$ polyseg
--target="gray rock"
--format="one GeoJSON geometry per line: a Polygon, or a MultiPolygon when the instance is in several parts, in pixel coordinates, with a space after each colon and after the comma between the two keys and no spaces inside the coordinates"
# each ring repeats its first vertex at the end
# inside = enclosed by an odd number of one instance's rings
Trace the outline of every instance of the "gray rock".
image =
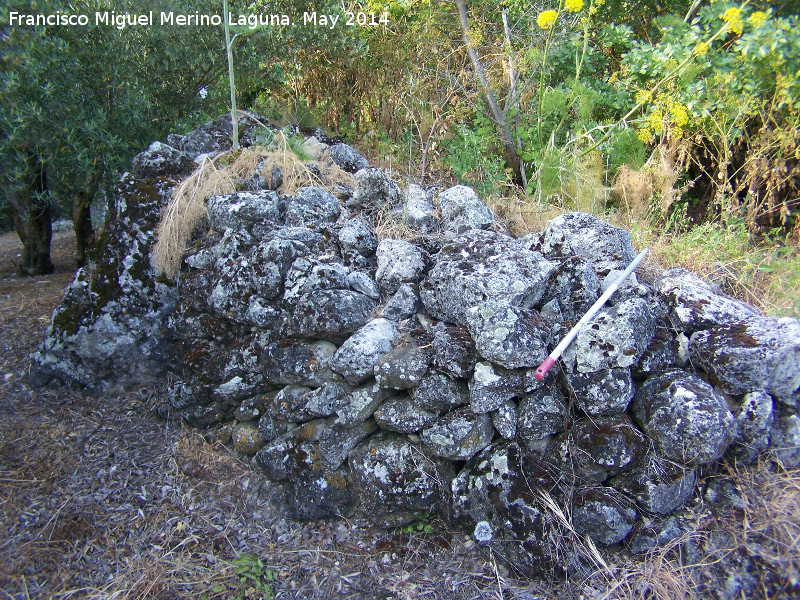
{"type": "Polygon", "coordinates": [[[404,390],[417,386],[421,381],[427,370],[430,357],[426,351],[422,350],[414,342],[410,342],[405,345],[399,345],[386,354],[375,363],[374,368],[375,379],[380,387],[389,389],[404,390]]]}
{"type": "Polygon", "coordinates": [[[628,550],[634,554],[645,554],[655,548],[663,547],[680,537],[686,532],[676,517],[670,517],[662,521],[656,520],[636,531],[632,537],[628,546],[628,550]]]}
{"type": "Polygon", "coordinates": [[[376,280],[381,290],[387,294],[394,294],[403,283],[415,283],[425,267],[425,261],[419,249],[408,241],[400,240],[385,239],[380,241],[377,248],[377,267],[376,280]]]}
{"type": "Polygon", "coordinates": [[[538,366],[547,356],[549,352],[548,347],[551,341],[551,328],[548,322],[535,311],[512,307],[496,301],[488,301],[465,311],[465,316],[468,328],[475,342],[476,348],[481,357],[509,369],[538,366]]]}
{"type": "Polygon", "coordinates": [[[161,142],[152,142],[147,150],[136,155],[133,160],[131,170],[135,178],[146,179],[164,176],[184,176],[190,174],[196,166],[190,157],[179,150],[161,142]]]}
{"type": "Polygon", "coordinates": [[[335,222],[339,216],[341,208],[337,199],[324,189],[315,187],[304,187],[286,199],[286,210],[285,219],[288,226],[312,227],[317,228],[323,224],[335,222]]]}
{"type": "Polygon", "coordinates": [[[469,403],[469,393],[467,387],[464,383],[456,381],[441,373],[431,372],[420,380],[418,385],[410,390],[411,397],[420,408],[438,413],[442,413],[469,403]]]}
{"type": "Polygon", "coordinates": [[[321,467],[317,443],[304,438],[300,432],[292,430],[277,438],[261,448],[256,454],[256,461],[270,481],[284,481],[314,466],[321,467]]]}
{"type": "Polygon", "coordinates": [[[377,409],[389,395],[388,391],[381,388],[376,384],[367,384],[353,390],[347,398],[347,402],[338,412],[338,418],[336,422],[345,427],[352,427],[365,421],[372,416],[377,409]]]}
{"type": "Polygon", "coordinates": [[[566,257],[576,255],[587,261],[598,276],[604,276],[614,269],[625,269],[636,256],[631,244],[629,233],[585,213],[575,212],[560,215],[548,223],[542,235],[540,244],[532,243],[529,247],[540,252],[548,258],[566,257]]]}
{"type": "Polygon", "coordinates": [[[470,230],[442,248],[436,258],[436,264],[420,287],[421,299],[428,313],[438,319],[461,325],[467,325],[466,312],[474,306],[479,306],[489,301],[503,303],[515,308],[531,308],[541,297],[547,280],[554,266],[539,254],[524,249],[513,239],[490,231],[470,230]]]}
{"type": "Polygon", "coordinates": [[[514,566],[528,576],[539,576],[569,567],[556,550],[560,541],[558,534],[559,529],[551,514],[543,510],[538,491],[552,492],[556,484],[549,472],[548,467],[515,443],[503,440],[486,448],[465,466],[452,483],[453,505],[454,516],[466,531],[474,531],[477,523],[487,523],[493,535],[487,543],[495,552],[513,562],[514,566]]]}
{"type": "Polygon", "coordinates": [[[398,203],[401,197],[401,191],[399,187],[381,168],[364,168],[355,173],[356,186],[352,197],[347,206],[360,207],[372,211],[376,211],[385,206],[391,207],[398,203]]]}
{"type": "Polygon", "coordinates": [[[731,448],[730,453],[737,458],[746,463],[752,463],[756,461],[760,453],[766,451],[770,442],[770,434],[773,424],[773,400],[766,392],[756,391],[745,395],[735,414],[738,431],[738,436],[735,443],[731,448]]]}
{"type": "Polygon", "coordinates": [[[248,229],[256,223],[263,222],[269,223],[276,227],[281,226],[281,214],[282,202],[276,193],[271,191],[248,192],[244,191],[230,194],[213,196],[207,200],[207,211],[211,228],[218,231],[223,231],[227,228],[238,229],[248,229]]]}
{"type": "Polygon", "coordinates": [[[361,218],[356,217],[348,220],[340,231],[338,237],[340,245],[344,253],[356,253],[367,258],[375,253],[378,243],[373,232],[361,218]]]}
{"type": "Polygon", "coordinates": [[[429,233],[434,231],[438,228],[438,223],[436,218],[435,207],[428,199],[424,189],[415,184],[410,184],[407,189],[405,197],[405,202],[401,214],[403,224],[422,233],[429,233]]]}
{"type": "Polygon", "coordinates": [[[374,300],[380,300],[380,290],[376,282],[366,273],[359,271],[349,272],[348,279],[348,283],[352,289],[365,295],[374,300]]]}
{"type": "Polygon", "coordinates": [[[337,166],[343,170],[350,173],[354,173],[369,166],[367,160],[349,145],[342,143],[332,144],[328,149],[329,156],[337,166]]]}
{"type": "Polygon", "coordinates": [[[568,423],[568,411],[561,392],[556,385],[550,383],[523,398],[518,407],[518,416],[517,435],[519,439],[526,441],[533,441],[540,440],[548,436],[565,430],[568,423]]]}
{"type": "Polygon", "coordinates": [[[576,367],[578,371],[584,373],[608,369],[629,367],[639,360],[647,348],[655,333],[655,319],[648,301],[636,297],[611,307],[604,307],[588,325],[582,328],[575,340],[574,347],[577,362],[576,367]]]}
{"type": "Polygon", "coordinates": [[[376,305],[373,300],[362,294],[351,290],[315,290],[304,294],[298,299],[291,321],[291,330],[294,335],[305,338],[324,338],[337,343],[342,342],[364,325],[369,322],[376,305]]]}
{"type": "Polygon", "coordinates": [[[671,332],[670,328],[666,322],[658,320],[653,338],[637,364],[632,366],[632,374],[642,379],[650,374],[661,372],[677,365],[679,361],[678,354],[678,342],[671,332]]]}
{"type": "Polygon", "coordinates": [[[381,316],[392,321],[400,321],[412,317],[417,313],[419,298],[411,285],[405,283],[400,285],[397,291],[387,303],[381,312],[381,316]]]}
{"type": "Polygon", "coordinates": [[[259,368],[266,381],[274,385],[282,385],[295,384],[313,386],[323,385],[331,380],[333,376],[329,364],[337,348],[330,342],[322,341],[303,343],[285,341],[270,344],[265,347],[259,358],[259,368]]]}
{"type": "Polygon", "coordinates": [[[494,433],[490,416],[485,414],[477,415],[468,406],[450,412],[422,431],[421,438],[424,444],[434,455],[451,460],[466,460],[490,444],[494,433]]]}
{"type": "Polygon", "coordinates": [[[640,508],[650,513],[665,515],[670,513],[684,504],[694,491],[696,477],[694,468],[687,468],[664,461],[653,456],[642,466],[616,477],[609,481],[607,485],[625,494],[636,502],[640,508]]]}
{"type": "Polygon", "coordinates": [[[272,400],[270,414],[282,421],[292,423],[298,423],[309,420],[313,417],[305,408],[308,401],[307,394],[312,391],[311,388],[302,385],[290,384],[279,391],[272,400]]]}
{"type": "Polygon", "coordinates": [[[398,396],[387,401],[378,408],[374,414],[375,420],[381,429],[402,433],[410,433],[419,431],[439,418],[435,412],[427,411],[418,407],[408,396],[398,396]]]}
{"type": "Polygon", "coordinates": [[[291,479],[286,491],[286,501],[290,516],[294,519],[309,521],[335,517],[347,517],[355,506],[356,496],[349,481],[347,470],[342,468],[332,471],[317,469],[310,469],[291,479]]]}
{"type": "Polygon", "coordinates": [[[334,414],[345,405],[347,396],[351,393],[352,389],[349,385],[342,383],[332,382],[324,385],[310,392],[305,396],[306,402],[304,409],[311,415],[322,417],[328,417],[334,414]]]}
{"type": "Polygon", "coordinates": [[[724,402],[709,385],[695,376],[680,370],[674,369],[649,378],[637,392],[631,406],[632,413],[639,426],[655,443],[660,455],[668,459],[687,465],[709,464],[721,457],[736,436],[736,421],[724,402]]]}
{"type": "Polygon", "coordinates": [[[477,351],[468,330],[464,327],[438,323],[432,330],[434,337],[432,342],[433,358],[433,365],[457,378],[467,378],[471,376],[478,359],[477,351]]]}
{"type": "Polygon", "coordinates": [[[777,405],[773,407],[775,411],[773,425],[770,434],[770,449],[785,468],[797,468],[800,464],[800,416],[795,408],[783,405],[777,405]]]}
{"type": "Polygon", "coordinates": [[[752,307],[737,300],[723,295],[717,286],[709,283],[680,267],[672,267],[667,269],[656,279],[654,287],[669,306],[671,322],[677,330],[691,332],[741,320],[758,315],[758,311],[752,307]]]}
{"type": "Polygon", "coordinates": [[[357,385],[373,375],[374,366],[380,358],[392,350],[392,343],[397,336],[397,331],[393,323],[380,317],[371,321],[362,327],[346,340],[336,352],[331,362],[331,367],[335,372],[339,373],[352,385],[357,385]]]}
{"type": "Polygon", "coordinates": [[[488,363],[481,362],[476,364],[473,376],[469,383],[470,403],[472,410],[477,414],[482,414],[494,411],[501,407],[506,401],[524,394],[524,383],[522,374],[517,371],[508,371],[488,363]]]}
{"type": "Polygon", "coordinates": [[[515,438],[518,418],[517,404],[510,400],[508,400],[495,411],[491,413],[492,423],[497,432],[505,439],[512,440],[515,438]]]}
{"type": "Polygon", "coordinates": [[[324,431],[319,441],[319,452],[326,469],[338,469],[345,461],[349,452],[363,440],[379,428],[374,419],[370,419],[357,423],[350,427],[346,427],[340,423],[334,423],[324,431]]]}
{"type": "Polygon", "coordinates": [[[614,368],[585,373],[566,373],[565,378],[570,389],[574,394],[577,407],[588,415],[595,417],[620,415],[624,413],[634,396],[634,389],[630,369],[626,368],[614,368]]]}
{"type": "Polygon", "coordinates": [[[231,436],[235,451],[247,455],[253,455],[264,446],[265,442],[260,435],[257,423],[250,421],[246,421],[235,425],[232,429],[231,436]]]}
{"type": "Polygon", "coordinates": [[[472,229],[487,229],[494,221],[494,216],[490,209],[484,204],[473,189],[462,185],[457,185],[439,193],[437,198],[444,226],[447,231],[459,234],[472,229]]]}
{"type": "Polygon", "coordinates": [[[697,332],[690,337],[690,353],[696,364],[708,372],[727,394],[739,395],[758,390],[765,391],[778,401],[794,406],[800,401],[800,322],[792,318],[751,317],[744,320],[719,326],[709,330],[697,332]]]}
{"type": "Polygon", "coordinates": [[[601,490],[595,489],[579,493],[574,500],[572,511],[572,522],[576,532],[581,535],[588,535],[595,542],[607,546],[620,542],[630,533],[637,519],[636,511],[630,506],[621,495],[615,493],[611,490],[601,490]]]}
{"type": "Polygon", "coordinates": [[[602,484],[610,477],[634,468],[642,458],[647,448],[646,438],[633,424],[627,416],[618,418],[582,419],[574,424],[572,428],[558,439],[550,456],[563,472],[570,473],[587,484],[594,485],[602,484]]]}
{"type": "Polygon", "coordinates": [[[439,496],[437,471],[431,460],[425,456],[423,449],[417,444],[412,443],[407,437],[382,431],[361,444],[350,453],[349,462],[352,479],[360,491],[368,517],[384,526],[401,526],[411,521],[422,512],[430,514],[438,512],[439,496]]]}
{"type": "Polygon", "coordinates": [[[577,256],[572,256],[560,261],[552,272],[548,283],[540,302],[544,305],[556,301],[561,316],[560,320],[571,321],[578,321],[596,301],[600,293],[600,281],[587,260],[577,256]]]}

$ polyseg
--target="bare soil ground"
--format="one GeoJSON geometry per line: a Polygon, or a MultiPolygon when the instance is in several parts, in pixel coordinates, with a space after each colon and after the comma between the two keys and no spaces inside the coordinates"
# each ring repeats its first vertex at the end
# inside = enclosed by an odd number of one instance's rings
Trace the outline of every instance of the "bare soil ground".
{"type": "Polygon", "coordinates": [[[24,382],[31,355],[43,338],[51,313],[74,273],[72,232],[53,235],[54,275],[26,279],[14,275],[20,244],[14,233],[0,236],[0,579],[0,598],[262,598],[267,585],[277,599],[325,598],[528,599],[549,597],[548,584],[520,582],[498,558],[484,553],[465,536],[433,518],[429,533],[377,529],[365,522],[337,520],[299,524],[284,517],[274,501],[278,492],[248,461],[202,433],[185,427],[177,420],[163,419],[163,389],[147,388],[94,394],[60,385],[34,390],[24,382]]]}

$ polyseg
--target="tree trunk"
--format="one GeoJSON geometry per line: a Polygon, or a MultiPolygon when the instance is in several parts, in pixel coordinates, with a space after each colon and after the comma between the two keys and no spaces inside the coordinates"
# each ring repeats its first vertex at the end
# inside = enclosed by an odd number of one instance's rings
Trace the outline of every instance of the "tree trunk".
{"type": "Polygon", "coordinates": [[[456,0],[462,34],[471,61],[476,74],[484,90],[484,99],[489,109],[491,118],[494,123],[498,135],[506,165],[511,169],[514,183],[518,185],[522,184],[520,159],[505,116],[498,106],[493,92],[490,86],[481,62],[470,41],[467,15],[466,0],[456,0]]]}
{"type": "Polygon", "coordinates": [[[75,195],[73,211],[73,225],[76,237],[76,247],[74,258],[79,268],[86,264],[86,254],[91,245],[91,237],[93,232],[90,215],[90,205],[97,191],[104,172],[104,163],[98,162],[93,173],[89,177],[87,182],[83,189],[79,190],[75,195]]]}
{"type": "Polygon", "coordinates": [[[38,156],[32,154],[28,161],[30,180],[20,192],[11,191],[9,198],[15,210],[13,214],[15,229],[23,245],[23,249],[20,256],[19,269],[20,274],[32,276],[52,273],[54,269],[50,255],[50,248],[52,233],[50,204],[48,199],[45,167],[38,156]]]}

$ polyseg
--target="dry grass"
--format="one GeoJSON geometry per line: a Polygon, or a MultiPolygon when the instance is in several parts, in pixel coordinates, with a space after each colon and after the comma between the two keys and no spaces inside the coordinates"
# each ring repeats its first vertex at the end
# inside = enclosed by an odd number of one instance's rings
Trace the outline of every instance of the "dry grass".
{"type": "Polygon", "coordinates": [[[317,161],[306,163],[293,150],[289,141],[282,132],[278,132],[267,147],[257,146],[248,148],[236,155],[230,152],[223,153],[212,159],[204,158],[202,164],[174,190],[157,229],[157,240],[151,256],[152,262],[157,271],[171,277],[178,272],[187,245],[192,235],[207,219],[206,202],[211,196],[232,193],[255,175],[258,168],[262,177],[271,188],[273,168],[279,168],[283,182],[276,190],[283,195],[291,195],[304,186],[313,185],[332,190],[336,184],[354,188],[354,177],[342,170],[324,155],[317,161]],[[314,174],[309,164],[314,165],[322,178],[314,174]]]}

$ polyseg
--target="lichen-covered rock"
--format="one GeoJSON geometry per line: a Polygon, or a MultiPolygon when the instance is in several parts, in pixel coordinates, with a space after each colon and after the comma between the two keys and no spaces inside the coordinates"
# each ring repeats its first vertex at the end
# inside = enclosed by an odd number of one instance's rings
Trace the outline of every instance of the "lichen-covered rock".
{"type": "Polygon", "coordinates": [[[381,290],[387,294],[394,294],[403,283],[415,283],[426,266],[422,253],[416,246],[405,240],[384,239],[379,242],[376,253],[378,269],[376,275],[376,280],[381,290]]]}
{"type": "Polygon", "coordinates": [[[588,535],[595,542],[607,546],[620,542],[630,533],[637,519],[637,513],[622,496],[610,490],[593,489],[578,493],[574,499],[572,510],[572,522],[576,532],[583,536],[588,535]]]}
{"type": "Polygon", "coordinates": [[[404,345],[399,345],[379,359],[374,366],[375,379],[380,387],[398,390],[404,390],[417,386],[427,371],[429,360],[429,353],[421,349],[415,343],[411,342],[404,345]]]}
{"type": "Polygon", "coordinates": [[[544,293],[540,301],[542,306],[555,301],[561,316],[559,320],[571,321],[577,321],[583,316],[599,297],[601,284],[597,276],[587,260],[577,256],[571,256],[559,262],[551,274],[544,293]]]}
{"type": "Polygon", "coordinates": [[[42,345],[33,358],[35,374],[43,381],[55,377],[97,389],[112,383],[137,383],[150,380],[163,374],[169,363],[168,357],[167,320],[176,302],[176,289],[172,282],[160,279],[150,263],[149,254],[155,242],[155,229],[175,182],[168,180],[140,181],[127,174],[118,183],[111,212],[102,238],[92,256],[93,267],[80,268],[65,291],[61,304],[54,311],[42,345]]]}
{"type": "Polygon", "coordinates": [[[227,228],[238,229],[249,229],[256,223],[269,223],[278,228],[281,224],[282,201],[274,191],[244,192],[213,196],[207,200],[207,212],[211,228],[218,231],[223,231],[227,228]]]}
{"type": "Polygon", "coordinates": [[[375,420],[381,429],[402,433],[408,433],[417,432],[438,419],[437,413],[425,410],[416,405],[408,396],[398,396],[387,401],[378,408],[374,414],[375,420]]]}
{"type": "Polygon", "coordinates": [[[530,244],[531,248],[539,251],[548,258],[566,257],[576,255],[587,261],[598,276],[602,277],[614,269],[625,269],[636,257],[627,232],[585,213],[575,212],[563,214],[548,222],[538,244],[530,244]]]}
{"type": "Polygon", "coordinates": [[[359,271],[349,272],[347,282],[352,289],[361,293],[374,300],[380,300],[380,290],[376,282],[366,273],[359,271]]]}
{"type": "Polygon", "coordinates": [[[593,320],[578,333],[574,343],[574,350],[576,358],[576,369],[580,372],[584,373],[608,369],[629,367],[639,360],[647,348],[655,332],[655,318],[648,301],[640,298],[633,298],[614,306],[601,309],[593,320]]]}
{"type": "Polygon", "coordinates": [[[356,502],[356,495],[351,486],[346,469],[342,468],[332,471],[320,469],[310,469],[290,479],[286,492],[286,502],[292,519],[309,521],[335,517],[347,517],[352,511],[356,502]]]}
{"type": "Polygon", "coordinates": [[[497,432],[505,439],[512,440],[515,438],[518,418],[517,404],[510,400],[508,400],[495,411],[491,413],[492,423],[497,432]]]}
{"type": "Polygon", "coordinates": [[[339,232],[338,239],[344,255],[357,254],[363,257],[369,257],[373,255],[377,249],[378,243],[373,232],[361,218],[358,217],[347,220],[339,232]]]}
{"type": "Polygon", "coordinates": [[[730,453],[740,460],[746,463],[753,463],[759,455],[768,449],[770,441],[770,434],[773,424],[773,400],[768,394],[762,391],[747,393],[735,413],[738,432],[738,436],[735,443],[731,448],[730,453]]]}
{"type": "Polygon", "coordinates": [[[324,465],[329,469],[338,469],[346,460],[349,452],[354,448],[364,439],[378,429],[375,419],[370,418],[350,426],[345,426],[340,423],[335,422],[323,432],[319,440],[318,449],[324,465]]]}
{"type": "Polygon", "coordinates": [[[291,384],[281,389],[274,397],[271,403],[270,410],[270,414],[282,421],[290,423],[299,423],[310,420],[314,416],[306,410],[308,399],[306,395],[312,391],[309,387],[301,385],[291,384]]]}
{"type": "Polygon", "coordinates": [[[494,432],[490,416],[486,414],[476,414],[467,407],[462,407],[447,414],[422,431],[421,438],[424,444],[434,455],[451,460],[466,460],[487,446],[491,442],[494,432]]]}
{"type": "Polygon", "coordinates": [[[424,190],[421,186],[414,184],[410,184],[407,189],[405,197],[405,202],[400,212],[399,216],[403,224],[422,233],[428,233],[434,231],[438,226],[435,207],[429,200],[424,190]]]}
{"type": "Polygon", "coordinates": [[[497,410],[509,399],[523,395],[525,391],[523,376],[520,371],[508,371],[500,367],[496,367],[490,363],[481,362],[476,364],[473,376],[469,382],[470,404],[473,411],[477,414],[483,414],[497,410]]]}
{"type": "Polygon", "coordinates": [[[644,461],[642,465],[631,471],[620,475],[609,481],[607,485],[622,492],[634,500],[640,508],[650,513],[665,515],[670,513],[684,504],[693,493],[696,479],[695,469],[691,467],[685,467],[651,456],[648,460],[644,461]]]}
{"type": "Polygon", "coordinates": [[[347,396],[352,390],[351,386],[340,382],[330,382],[308,393],[305,397],[306,403],[304,408],[309,414],[320,417],[328,417],[334,414],[345,405],[347,396]]]}
{"type": "Polygon", "coordinates": [[[508,369],[538,366],[547,356],[549,352],[548,347],[551,341],[551,328],[548,322],[535,311],[512,307],[496,301],[488,301],[465,311],[465,316],[468,328],[475,342],[476,348],[481,357],[508,369]]]}
{"type": "Polygon", "coordinates": [[[133,176],[139,179],[150,179],[163,176],[184,176],[190,174],[196,166],[191,158],[179,150],[161,142],[153,142],[146,150],[136,155],[133,160],[131,170],[133,176]]]}
{"type": "Polygon", "coordinates": [[[552,515],[543,509],[538,492],[552,492],[556,483],[546,465],[515,443],[503,440],[488,447],[469,462],[452,483],[453,505],[454,515],[467,531],[475,531],[476,524],[483,523],[480,540],[527,575],[535,576],[567,569],[571,566],[567,557],[559,556],[558,528],[552,515]]]}
{"type": "Polygon", "coordinates": [[[670,309],[670,320],[677,330],[690,332],[740,320],[758,315],[758,311],[746,304],[722,294],[718,286],[707,282],[680,267],[669,267],[655,280],[654,288],[667,303],[670,309]]]}
{"type": "Polygon", "coordinates": [[[438,477],[434,463],[426,456],[422,447],[411,442],[407,437],[387,432],[381,432],[374,435],[354,449],[349,456],[350,473],[361,494],[367,516],[383,526],[403,526],[422,513],[438,513],[439,500],[438,477]]]}
{"type": "Polygon", "coordinates": [[[736,436],[736,422],[723,399],[718,396],[711,386],[693,375],[676,369],[649,378],[637,392],[631,406],[632,412],[639,426],[655,443],[660,455],[668,459],[687,465],[709,464],[721,457],[736,436]]]}
{"type": "Polygon", "coordinates": [[[582,419],[574,424],[570,430],[559,437],[550,455],[556,464],[564,471],[572,473],[586,484],[596,485],[604,482],[610,477],[634,468],[647,450],[646,438],[633,424],[627,416],[618,418],[582,419]]]}
{"type": "Polygon", "coordinates": [[[302,188],[286,199],[285,217],[286,225],[293,226],[317,228],[322,224],[335,222],[339,216],[342,208],[336,198],[324,189],[310,186],[302,188]]]}
{"type": "Polygon", "coordinates": [[[472,229],[487,229],[494,221],[494,216],[492,212],[481,200],[473,189],[462,185],[457,185],[439,193],[437,198],[444,226],[447,231],[459,234],[472,229]]]}
{"type": "Polygon", "coordinates": [[[577,407],[588,415],[595,417],[620,415],[624,413],[634,396],[634,388],[630,368],[612,368],[587,373],[575,372],[571,373],[567,372],[565,376],[570,389],[574,394],[577,407]]]}
{"type": "Polygon", "coordinates": [[[537,441],[545,438],[550,435],[563,431],[567,428],[568,420],[568,410],[560,390],[554,383],[537,389],[531,394],[523,398],[518,407],[518,414],[517,437],[525,441],[537,441]]]}
{"type": "Polygon", "coordinates": [[[681,525],[680,521],[675,517],[668,517],[662,521],[657,519],[642,527],[635,532],[631,538],[628,550],[635,554],[644,554],[655,548],[666,546],[668,543],[684,535],[689,529],[681,525]]]}
{"type": "Polygon", "coordinates": [[[770,434],[770,449],[785,468],[795,468],[800,466],[800,416],[795,408],[784,405],[777,405],[773,407],[775,411],[773,425],[770,434]]]}
{"type": "Polygon", "coordinates": [[[372,299],[356,291],[339,289],[316,289],[301,295],[298,299],[290,323],[290,332],[297,337],[306,338],[322,338],[337,343],[342,342],[364,325],[369,322],[376,305],[372,299]]]}
{"type": "Polygon", "coordinates": [[[670,330],[670,326],[664,320],[658,320],[656,326],[654,336],[641,358],[631,369],[634,376],[644,378],[648,375],[664,371],[677,365],[679,361],[678,351],[679,343],[670,330]]]}
{"type": "Polygon", "coordinates": [[[438,319],[461,325],[467,326],[466,312],[471,308],[492,301],[503,303],[515,308],[530,308],[541,298],[547,279],[555,266],[540,255],[523,248],[512,238],[489,231],[469,230],[443,247],[436,258],[436,264],[420,287],[421,299],[429,314],[438,319]]]}
{"type": "Polygon", "coordinates": [[[400,187],[380,168],[364,168],[355,173],[356,187],[348,206],[360,207],[372,211],[376,211],[385,206],[391,207],[398,203],[401,197],[400,187]]]}
{"type": "Polygon", "coordinates": [[[325,341],[299,343],[289,340],[267,344],[259,358],[259,368],[266,381],[274,385],[282,385],[295,384],[313,386],[320,386],[332,380],[333,376],[329,364],[336,350],[335,344],[325,341]]]}
{"type": "Polygon", "coordinates": [[[791,318],[751,317],[744,320],[726,324],[693,334],[690,339],[690,353],[696,364],[708,372],[714,381],[719,383],[723,390],[735,396],[758,390],[766,391],[776,400],[794,406],[800,401],[800,322],[791,318]]]}
{"type": "Polygon", "coordinates": [[[397,336],[397,331],[393,323],[387,319],[379,318],[371,321],[362,327],[346,340],[336,352],[331,362],[331,367],[335,372],[339,373],[352,385],[358,385],[372,376],[374,367],[380,358],[392,350],[392,343],[397,336]]]}
{"type": "Polygon", "coordinates": [[[336,165],[343,170],[350,173],[355,173],[360,170],[368,168],[368,163],[366,159],[350,146],[344,143],[338,143],[332,145],[327,149],[330,157],[336,165]]]}
{"type": "Polygon", "coordinates": [[[366,420],[371,417],[384,400],[388,398],[390,394],[389,391],[381,388],[377,384],[371,383],[357,388],[350,393],[347,398],[347,402],[338,412],[338,418],[336,422],[345,427],[351,427],[366,420]]]}
{"type": "Polygon", "coordinates": [[[455,377],[464,379],[471,376],[478,359],[477,351],[468,330],[464,327],[439,322],[432,330],[434,336],[432,341],[433,359],[433,365],[455,377]]]}
{"type": "Polygon", "coordinates": [[[265,442],[260,435],[257,423],[250,421],[245,421],[234,426],[231,433],[231,437],[235,450],[240,453],[247,455],[255,454],[259,449],[263,447],[265,442]]]}
{"type": "Polygon", "coordinates": [[[410,395],[418,406],[422,409],[438,413],[442,413],[469,403],[469,393],[466,384],[452,379],[445,374],[434,372],[430,372],[420,380],[419,384],[410,390],[410,395]]]}
{"type": "Polygon", "coordinates": [[[311,467],[316,463],[321,466],[317,443],[304,435],[307,430],[292,430],[273,440],[258,450],[255,457],[257,463],[271,481],[284,481],[311,467]]]}
{"type": "Polygon", "coordinates": [[[381,316],[387,319],[397,322],[411,317],[417,313],[419,298],[411,285],[405,283],[400,285],[397,291],[387,303],[381,312],[381,316]]]}

